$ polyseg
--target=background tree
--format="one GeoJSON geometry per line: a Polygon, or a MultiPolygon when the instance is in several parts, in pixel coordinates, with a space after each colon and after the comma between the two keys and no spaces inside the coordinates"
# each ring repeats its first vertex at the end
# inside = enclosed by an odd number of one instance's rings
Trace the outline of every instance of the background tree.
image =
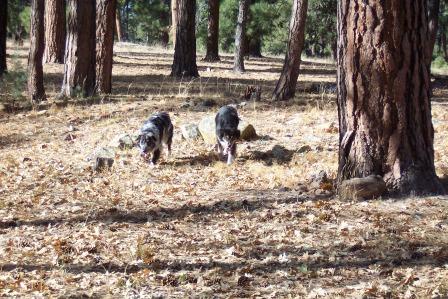
{"type": "Polygon", "coordinates": [[[45,0],[33,0],[32,4],[31,19],[30,46],[28,62],[28,93],[32,102],[39,102],[45,99],[45,92],[43,82],[43,69],[42,60],[44,49],[44,41],[45,33],[44,35],[45,0]]]}
{"type": "Polygon", "coordinates": [[[172,38],[173,48],[175,48],[177,30],[178,18],[178,5],[179,0],[171,0],[171,34],[172,38]]]}
{"type": "Polygon", "coordinates": [[[178,0],[178,18],[176,36],[174,59],[172,66],[171,76],[182,77],[198,77],[199,75],[196,62],[196,48],[195,25],[196,0],[178,0]]]}
{"type": "Polygon", "coordinates": [[[426,49],[428,26],[426,15],[426,0],[414,0],[411,6],[408,2],[398,0],[370,2],[367,9],[365,2],[360,0],[340,0],[338,4],[338,101],[340,141],[339,166],[339,181],[355,177],[363,177],[374,174],[383,176],[390,191],[402,194],[410,194],[441,193],[443,189],[435,173],[433,141],[434,130],[432,125],[430,99],[430,81],[429,70],[426,63],[426,49]]]}
{"type": "Polygon", "coordinates": [[[233,70],[237,72],[245,72],[244,61],[244,45],[247,17],[249,6],[250,0],[239,0],[239,9],[236,29],[235,36],[235,48],[234,63],[233,70]]]}
{"type": "Polygon", "coordinates": [[[272,99],[276,101],[283,100],[287,100],[294,97],[300,68],[301,59],[301,55],[304,43],[305,27],[307,14],[308,0],[294,0],[292,10],[290,25],[289,41],[288,44],[287,51],[281,75],[274,91],[272,99]]]}
{"type": "Polygon", "coordinates": [[[67,0],[68,13],[67,30],[67,46],[65,56],[65,60],[64,79],[62,89],[62,94],[70,97],[82,95],[85,96],[90,96],[94,94],[95,86],[95,11],[95,1],[87,1],[67,0]]]}
{"type": "Polygon", "coordinates": [[[112,76],[113,54],[115,16],[116,8],[116,0],[97,0],[96,8],[96,53],[96,88],[98,93],[110,93],[112,88],[112,76]]]}
{"type": "Polygon", "coordinates": [[[6,56],[6,50],[7,28],[7,13],[8,7],[7,2],[6,0],[2,0],[0,7],[0,78],[7,69],[6,56]]]}
{"type": "Polygon", "coordinates": [[[66,32],[66,13],[65,0],[47,0],[45,7],[45,40],[44,63],[64,63],[65,46],[66,32]]]}
{"type": "Polygon", "coordinates": [[[432,57],[437,36],[438,28],[438,20],[440,5],[440,0],[428,0],[428,36],[429,42],[428,40],[428,45],[427,64],[430,65],[432,60],[432,57]]]}
{"type": "Polygon", "coordinates": [[[210,62],[215,62],[220,60],[218,51],[219,39],[219,4],[220,6],[219,0],[208,0],[208,8],[209,12],[208,19],[208,24],[206,50],[206,55],[204,60],[210,62]]]}
{"type": "Polygon", "coordinates": [[[115,23],[116,28],[115,28],[117,36],[117,40],[120,42],[124,41],[123,40],[123,33],[121,17],[120,9],[120,5],[119,1],[117,1],[116,14],[115,12],[116,20],[115,18],[116,25],[115,23]]]}

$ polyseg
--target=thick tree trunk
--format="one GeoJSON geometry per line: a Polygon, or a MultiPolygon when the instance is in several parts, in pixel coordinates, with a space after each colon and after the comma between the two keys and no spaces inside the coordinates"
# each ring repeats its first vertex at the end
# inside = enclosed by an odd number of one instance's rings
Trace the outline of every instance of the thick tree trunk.
{"type": "Polygon", "coordinates": [[[66,13],[65,0],[47,0],[45,6],[45,40],[44,63],[64,63],[65,46],[66,38],[66,13]]]}
{"type": "Polygon", "coordinates": [[[7,6],[8,1],[6,0],[1,0],[0,11],[0,77],[7,71],[6,54],[6,49],[7,29],[7,10],[8,4],[7,6]]]}
{"type": "Polygon", "coordinates": [[[96,49],[96,90],[100,93],[111,93],[112,83],[113,48],[114,38],[114,26],[116,7],[116,0],[97,0],[96,21],[96,42],[97,40],[96,49]]]}
{"type": "Polygon", "coordinates": [[[448,62],[448,51],[447,42],[447,38],[446,34],[444,30],[441,30],[441,38],[442,50],[445,61],[448,62]]]}
{"type": "Polygon", "coordinates": [[[173,45],[173,48],[175,48],[176,40],[177,29],[178,19],[178,5],[179,0],[171,0],[171,33],[173,45]]]}
{"type": "Polygon", "coordinates": [[[208,20],[208,27],[206,51],[206,55],[204,60],[210,62],[215,62],[220,60],[218,50],[219,28],[219,7],[220,3],[219,0],[208,0],[209,13],[208,20]]]}
{"type": "Polygon", "coordinates": [[[45,99],[45,92],[43,82],[43,68],[42,61],[44,49],[45,27],[44,28],[45,8],[45,0],[32,0],[31,21],[30,44],[28,63],[28,92],[31,102],[39,102],[45,99]]]}
{"type": "Polygon", "coordinates": [[[429,69],[426,64],[427,54],[426,46],[428,29],[426,13],[426,0],[403,1],[398,0],[366,2],[362,0],[340,0],[338,4],[338,103],[340,142],[338,182],[355,177],[365,177],[369,175],[379,175],[383,177],[390,192],[404,195],[411,194],[442,193],[443,189],[435,173],[433,141],[434,132],[431,118],[429,69]]]}
{"type": "Polygon", "coordinates": [[[117,5],[115,16],[115,20],[116,24],[115,23],[116,28],[115,28],[117,36],[118,41],[121,42],[123,41],[123,33],[121,17],[120,10],[117,5]]]}
{"type": "Polygon", "coordinates": [[[281,75],[272,96],[272,100],[277,101],[288,100],[293,97],[294,97],[296,88],[297,80],[299,75],[301,59],[301,55],[304,44],[304,38],[308,4],[308,0],[294,0],[292,10],[289,32],[289,40],[283,68],[281,75]]]}
{"type": "Polygon", "coordinates": [[[428,66],[430,66],[432,61],[432,56],[437,36],[438,28],[438,17],[440,6],[440,0],[428,0],[428,47],[427,62],[428,66]]]}
{"type": "Polygon", "coordinates": [[[175,47],[174,60],[173,62],[171,76],[182,77],[198,77],[199,75],[196,62],[196,47],[195,24],[196,0],[178,0],[178,18],[175,47]]]}
{"type": "Polygon", "coordinates": [[[244,42],[246,33],[246,26],[249,7],[250,0],[239,0],[239,9],[235,37],[235,46],[234,65],[233,70],[236,72],[245,72],[244,62],[244,58],[245,48],[244,42]]]}
{"type": "Polygon", "coordinates": [[[67,0],[68,7],[67,46],[65,56],[65,60],[64,79],[62,89],[62,94],[69,97],[80,96],[90,96],[94,94],[95,86],[95,1],[89,1],[67,0]]]}
{"type": "Polygon", "coordinates": [[[252,57],[261,58],[263,57],[261,51],[262,47],[262,43],[261,36],[258,35],[249,40],[247,45],[248,52],[247,54],[252,57]]]}

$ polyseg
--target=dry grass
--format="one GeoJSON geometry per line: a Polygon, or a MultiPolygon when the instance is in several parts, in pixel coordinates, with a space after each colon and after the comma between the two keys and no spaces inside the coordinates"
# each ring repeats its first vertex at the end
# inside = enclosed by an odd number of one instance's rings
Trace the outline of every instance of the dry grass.
{"type": "MultiPolygon", "coordinates": [[[[240,110],[241,117],[254,125],[261,139],[240,144],[238,161],[230,167],[218,161],[206,144],[182,140],[178,128],[183,123],[196,122],[218,108],[179,108],[187,98],[198,103],[212,97],[219,105],[239,101],[238,97],[247,84],[263,85],[263,98],[269,97],[282,64],[278,58],[253,59],[247,62],[247,74],[235,75],[230,70],[231,58],[225,55],[221,63],[210,65],[199,61],[202,78],[192,82],[168,78],[172,54],[168,51],[125,44],[116,48],[114,93],[106,103],[92,105],[81,101],[62,104],[53,99],[60,85],[62,66],[46,65],[46,82],[50,97],[49,104],[40,111],[24,111],[3,116],[0,121],[0,297],[165,297],[174,298],[197,297],[252,297],[265,298],[306,297],[345,298],[349,297],[442,298],[448,296],[448,204],[445,198],[412,198],[349,203],[339,201],[327,186],[323,189],[306,183],[309,176],[323,169],[333,178],[337,169],[337,118],[333,95],[323,93],[299,93],[294,101],[288,104],[250,103],[240,110]],[[88,158],[96,147],[107,144],[117,134],[135,131],[154,110],[170,110],[176,129],[173,156],[152,170],[139,159],[135,150],[120,151],[112,170],[102,173],[93,172],[88,158]],[[272,153],[274,146],[285,148],[286,158],[278,160],[272,153]],[[310,146],[311,152],[297,152],[304,146],[310,146]]],[[[442,80],[435,92],[433,111],[436,134],[436,165],[439,175],[448,175],[447,137],[448,119],[446,82],[442,80]]],[[[334,66],[323,62],[304,62],[305,75],[301,77],[301,85],[334,81],[334,66]]],[[[17,50],[22,61],[26,48],[17,50]]]]}

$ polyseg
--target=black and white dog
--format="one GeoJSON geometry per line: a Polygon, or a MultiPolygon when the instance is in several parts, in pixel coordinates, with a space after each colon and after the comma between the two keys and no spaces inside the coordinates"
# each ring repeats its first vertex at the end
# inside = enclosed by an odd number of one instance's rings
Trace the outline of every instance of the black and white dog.
{"type": "Polygon", "coordinates": [[[238,114],[236,109],[230,106],[222,106],[219,110],[215,118],[216,130],[218,152],[220,156],[227,155],[227,164],[230,165],[235,158],[236,154],[236,143],[240,136],[240,132],[238,129],[239,119],[238,114]]]}
{"type": "Polygon", "coordinates": [[[152,115],[144,124],[140,131],[137,141],[137,145],[140,149],[140,155],[146,159],[149,159],[149,155],[152,155],[150,164],[154,166],[158,160],[160,156],[163,145],[166,145],[168,150],[168,154],[171,155],[171,149],[173,134],[173,126],[170,118],[168,113],[164,112],[159,112],[152,115]]]}

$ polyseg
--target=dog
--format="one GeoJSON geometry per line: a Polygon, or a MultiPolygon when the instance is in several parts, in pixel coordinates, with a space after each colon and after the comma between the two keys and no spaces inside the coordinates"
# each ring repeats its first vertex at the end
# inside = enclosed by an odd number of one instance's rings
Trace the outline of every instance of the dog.
{"type": "Polygon", "coordinates": [[[234,107],[228,106],[222,106],[219,110],[215,118],[216,129],[217,145],[218,152],[220,156],[227,155],[227,164],[230,165],[234,161],[236,154],[236,143],[240,136],[240,132],[238,129],[239,119],[237,111],[234,107]]]}
{"type": "Polygon", "coordinates": [[[140,131],[137,141],[137,145],[140,150],[140,154],[144,159],[149,160],[149,156],[151,155],[150,165],[154,167],[159,158],[164,144],[168,150],[168,155],[171,155],[171,150],[173,135],[173,126],[169,114],[165,112],[159,112],[152,115],[144,124],[140,131]]]}

